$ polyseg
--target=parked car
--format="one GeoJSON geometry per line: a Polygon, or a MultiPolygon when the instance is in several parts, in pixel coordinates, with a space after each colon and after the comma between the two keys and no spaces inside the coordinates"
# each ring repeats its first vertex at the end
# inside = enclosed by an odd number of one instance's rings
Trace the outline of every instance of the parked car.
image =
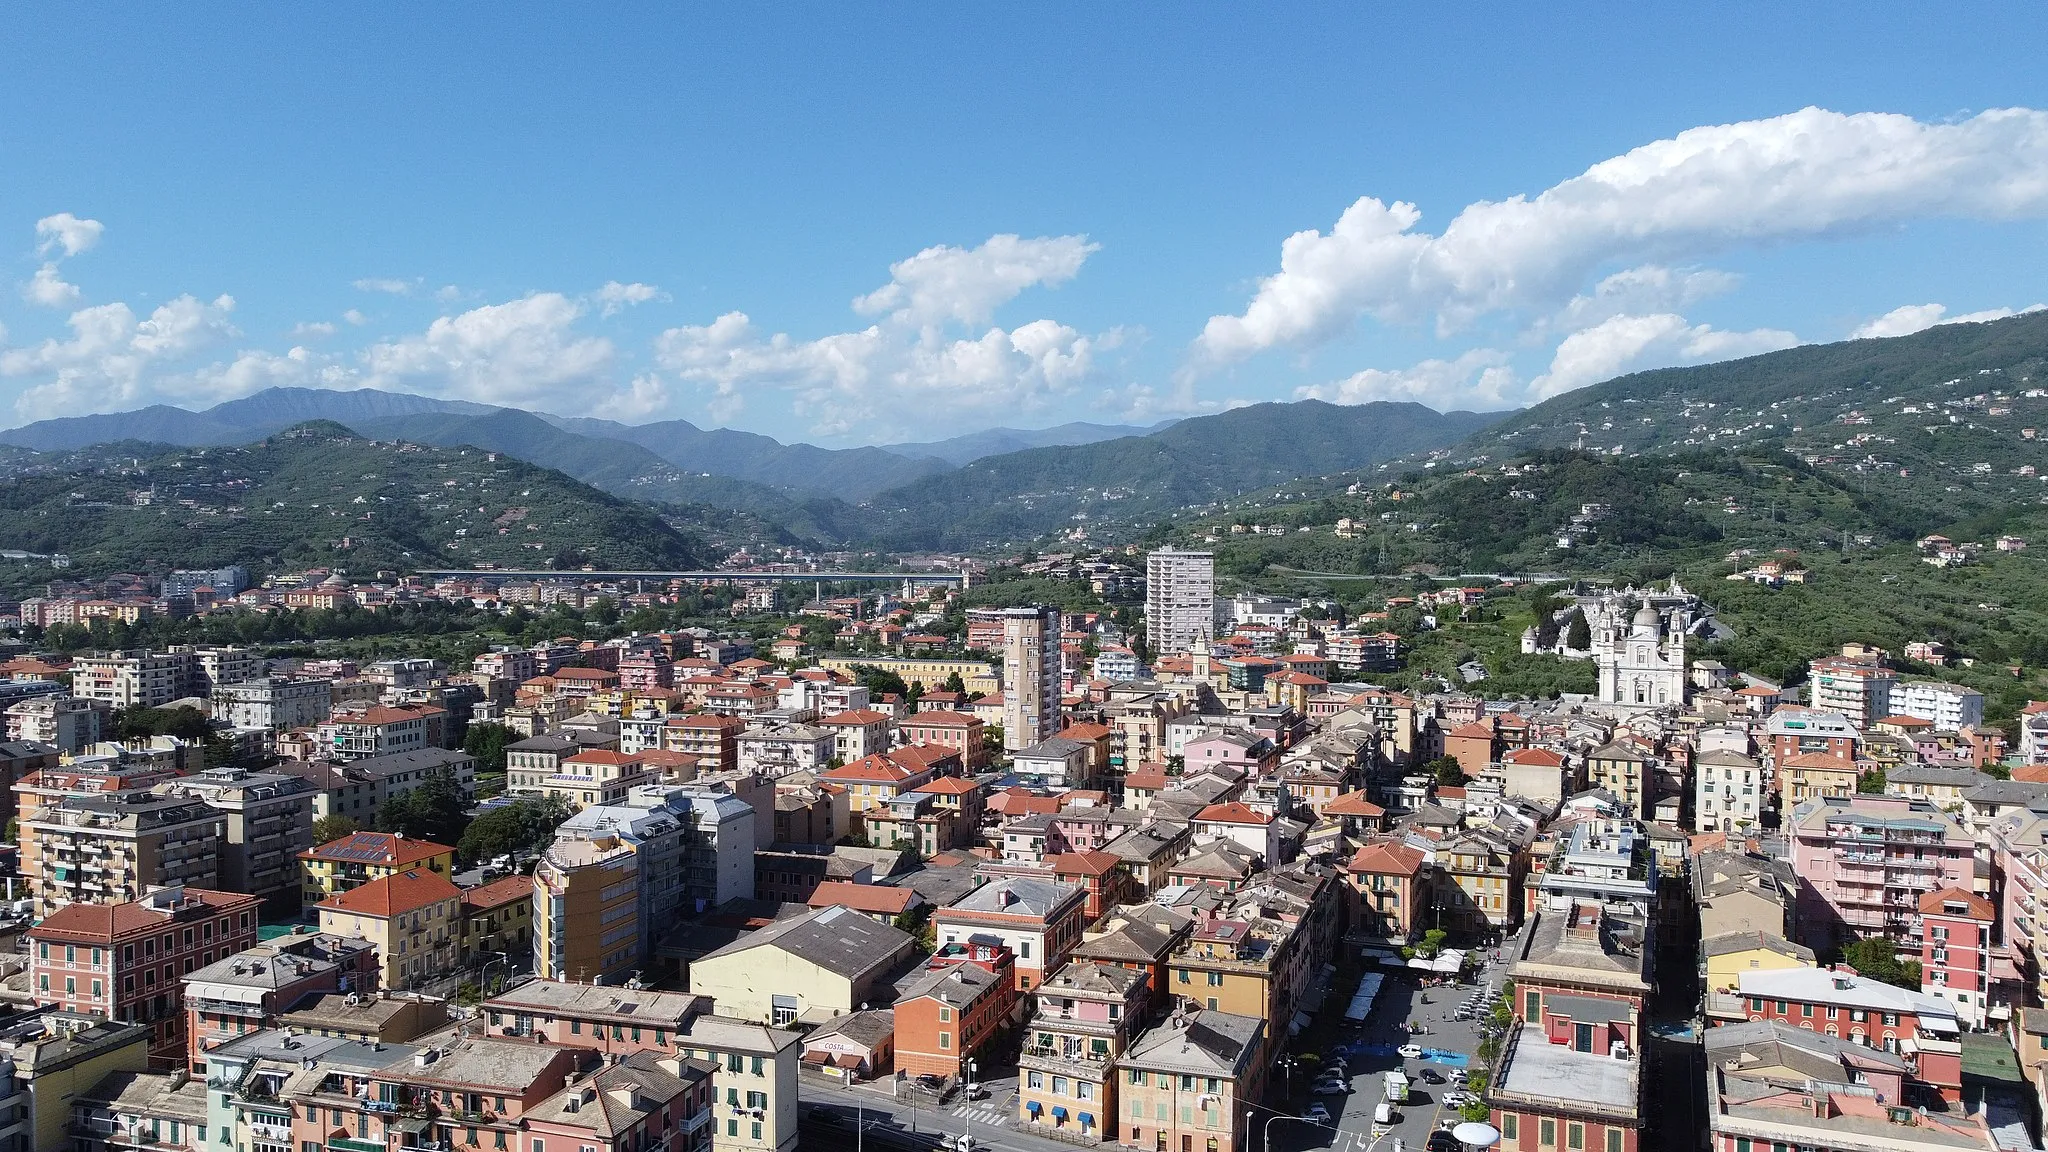
{"type": "Polygon", "coordinates": [[[1316,1082],[1311,1089],[1311,1095],[1318,1096],[1329,1096],[1344,1095],[1350,1091],[1349,1084],[1343,1080],[1331,1079],[1323,1079],[1316,1082]]]}
{"type": "Polygon", "coordinates": [[[1423,1068],[1419,1074],[1422,1079],[1432,1084],[1442,1084],[1446,1081],[1444,1075],[1432,1068],[1423,1068]]]}
{"type": "Polygon", "coordinates": [[[1332,1115],[1322,1103],[1312,1103],[1304,1112],[1305,1118],[1320,1124],[1332,1124],[1332,1115]]]}
{"type": "Polygon", "coordinates": [[[1418,1059],[1422,1057],[1424,1051],[1419,1045],[1411,1044],[1404,1044],[1397,1049],[1399,1055],[1405,1059],[1418,1059]]]}
{"type": "Polygon", "coordinates": [[[1445,1107],[1461,1109],[1471,1103],[1475,1102],[1478,1098],[1474,1094],[1464,1091],[1454,1091],[1446,1094],[1442,1102],[1445,1107]]]}
{"type": "Polygon", "coordinates": [[[1426,1152],[1462,1152],[1462,1146],[1452,1134],[1450,1130],[1444,1129],[1438,1129],[1431,1133],[1426,1143],[1426,1152]]]}

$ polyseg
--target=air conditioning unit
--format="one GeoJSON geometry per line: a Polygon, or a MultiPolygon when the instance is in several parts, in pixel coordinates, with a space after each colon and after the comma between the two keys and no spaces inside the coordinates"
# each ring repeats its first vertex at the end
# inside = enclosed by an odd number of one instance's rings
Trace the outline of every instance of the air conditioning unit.
{"type": "Polygon", "coordinates": [[[1611,1057],[1618,1060],[1624,1060],[1629,1058],[1631,1054],[1628,1045],[1624,1042],[1617,1041],[1612,1044],[1610,1050],[1611,1057]]]}

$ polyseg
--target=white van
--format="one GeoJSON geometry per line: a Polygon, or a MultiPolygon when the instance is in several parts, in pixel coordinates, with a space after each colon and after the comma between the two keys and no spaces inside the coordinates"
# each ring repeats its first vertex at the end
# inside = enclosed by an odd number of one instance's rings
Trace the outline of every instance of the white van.
{"type": "Polygon", "coordinates": [[[1390,1125],[1397,1122],[1394,1106],[1391,1102],[1382,1100],[1377,1106],[1374,1117],[1374,1123],[1382,1125],[1390,1125]]]}

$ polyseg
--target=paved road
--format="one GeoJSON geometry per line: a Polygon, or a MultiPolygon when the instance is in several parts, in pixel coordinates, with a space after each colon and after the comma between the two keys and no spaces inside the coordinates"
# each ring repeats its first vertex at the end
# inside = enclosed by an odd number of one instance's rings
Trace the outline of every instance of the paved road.
{"type": "MultiPolygon", "coordinates": [[[[1441,1103],[1451,1089],[1448,1074],[1456,1061],[1403,1059],[1390,1052],[1347,1059],[1352,1091],[1340,1097],[1306,1095],[1306,1082],[1314,1075],[1299,1068],[1281,1081],[1293,1090],[1285,1106],[1298,1116],[1313,1102],[1320,1101],[1333,1113],[1334,1126],[1322,1127],[1286,1119],[1272,1121],[1273,1152],[1328,1148],[1341,1152],[1364,1152],[1373,1141],[1375,1110],[1384,1097],[1384,1072],[1399,1067],[1411,1080],[1410,1102],[1395,1109],[1397,1120],[1375,1152],[1391,1152],[1398,1138],[1405,1152],[1423,1152],[1429,1133],[1456,1114],[1441,1103]],[[1445,1076],[1445,1084],[1430,1083],[1423,1077],[1426,1069],[1445,1076]]],[[[1386,981],[1364,1029],[1346,1029],[1346,1035],[1366,1045],[1386,1050],[1412,1041],[1400,1028],[1405,1022],[1420,1022],[1427,1031],[1411,1039],[1422,1048],[1472,1057],[1480,1040],[1477,1021],[1452,1021],[1454,1010],[1476,989],[1505,982],[1505,965],[1491,965],[1476,983],[1425,989],[1404,979],[1386,981]]],[[[1257,1126],[1263,1129],[1275,1112],[1257,1113],[1257,1126]]],[[[1348,995],[1332,995],[1330,1003],[1336,1009],[1348,1000],[1348,995]]],[[[1262,1148],[1255,1138],[1250,1147],[1262,1148]]]]}
{"type": "Polygon", "coordinates": [[[1015,1152],[1052,1152],[1077,1147],[1010,1129],[1017,1107],[1015,1080],[989,1082],[990,1093],[983,1099],[971,1101],[959,1092],[935,1109],[930,1095],[905,1082],[900,1096],[891,1096],[891,1082],[844,1087],[838,1080],[806,1072],[800,1075],[799,1092],[804,1120],[801,1143],[804,1148],[874,1148],[933,1148],[940,1138],[971,1134],[978,1147],[1015,1152]],[[814,1108],[828,1108],[841,1122],[824,1126],[810,1119],[814,1108]],[[855,1121],[861,1122],[861,1140],[855,1141],[855,1121]]]}

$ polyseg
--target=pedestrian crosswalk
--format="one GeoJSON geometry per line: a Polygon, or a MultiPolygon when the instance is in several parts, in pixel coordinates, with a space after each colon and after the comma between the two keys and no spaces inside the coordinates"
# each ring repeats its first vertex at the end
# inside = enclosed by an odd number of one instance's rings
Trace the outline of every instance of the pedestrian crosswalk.
{"type": "Polygon", "coordinates": [[[992,1103],[984,1101],[958,1105],[951,1110],[951,1115],[977,1124],[996,1125],[1007,1125],[1012,1116],[992,1103]]]}

